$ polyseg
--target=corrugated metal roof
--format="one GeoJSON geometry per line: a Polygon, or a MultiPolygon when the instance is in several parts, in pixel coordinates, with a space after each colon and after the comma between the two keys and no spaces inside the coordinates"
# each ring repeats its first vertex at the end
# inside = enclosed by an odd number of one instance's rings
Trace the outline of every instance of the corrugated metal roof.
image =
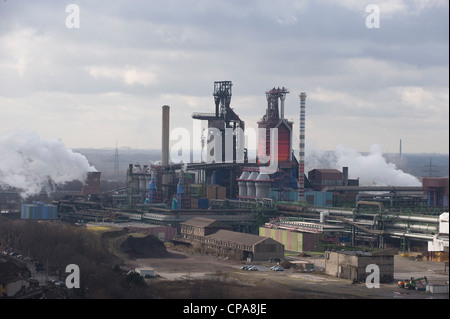
{"type": "Polygon", "coordinates": [[[217,240],[227,241],[246,245],[253,245],[258,243],[269,238],[261,236],[245,233],[243,233],[225,230],[218,230],[218,231],[212,234],[205,236],[205,237],[217,240]]]}
{"type": "Polygon", "coordinates": [[[181,223],[179,224],[186,225],[187,225],[199,227],[205,227],[209,226],[215,222],[216,222],[216,220],[203,217],[195,217],[191,219],[181,223]]]}

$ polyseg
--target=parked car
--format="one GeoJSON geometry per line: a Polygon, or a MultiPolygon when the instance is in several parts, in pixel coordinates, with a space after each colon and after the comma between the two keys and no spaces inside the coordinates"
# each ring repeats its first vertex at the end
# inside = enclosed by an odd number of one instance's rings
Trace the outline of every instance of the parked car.
{"type": "Polygon", "coordinates": [[[284,269],[283,267],[279,266],[273,266],[269,268],[273,271],[283,271],[284,269]]]}
{"type": "Polygon", "coordinates": [[[257,266],[251,266],[247,269],[250,271],[258,271],[259,270],[257,266]]]}

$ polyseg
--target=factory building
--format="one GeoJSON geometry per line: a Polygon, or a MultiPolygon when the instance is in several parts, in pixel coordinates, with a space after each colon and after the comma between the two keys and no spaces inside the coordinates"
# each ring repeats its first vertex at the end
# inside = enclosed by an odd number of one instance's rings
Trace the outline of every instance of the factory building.
{"type": "Polygon", "coordinates": [[[57,210],[57,206],[53,205],[48,205],[41,202],[35,202],[31,204],[22,203],[21,208],[21,219],[26,219],[47,220],[53,220],[58,218],[57,210]]]}
{"type": "Polygon", "coordinates": [[[242,259],[249,259],[257,261],[269,260],[271,258],[284,258],[284,246],[280,243],[270,238],[246,233],[235,232],[221,228],[221,224],[215,220],[206,218],[196,217],[181,224],[181,229],[179,241],[187,242],[195,246],[200,246],[215,252],[220,255],[242,259]]]}
{"type": "Polygon", "coordinates": [[[260,236],[264,236],[269,237],[283,244],[286,250],[298,252],[311,251],[324,251],[328,244],[335,244],[335,243],[348,241],[348,235],[344,235],[344,226],[326,224],[323,221],[319,223],[302,221],[296,218],[278,218],[265,224],[264,227],[260,227],[259,232],[260,236]]]}
{"type": "Polygon", "coordinates": [[[313,189],[319,191],[323,188],[327,186],[348,186],[348,168],[344,167],[342,172],[336,169],[314,169],[308,172],[308,178],[310,182],[313,189]]]}
{"type": "Polygon", "coordinates": [[[368,265],[376,265],[379,267],[380,275],[380,283],[391,283],[394,279],[394,258],[395,250],[383,250],[385,251],[374,252],[352,251],[326,252],[325,257],[325,273],[328,275],[357,282],[365,282],[367,277],[372,273],[365,270],[368,265]]]}
{"type": "Polygon", "coordinates": [[[424,177],[422,181],[424,194],[426,194],[427,198],[427,205],[432,207],[443,206],[449,206],[449,177],[442,178],[424,177]]]}
{"type": "MultiPolygon", "coordinates": [[[[271,198],[278,201],[298,201],[299,163],[292,150],[293,123],[284,118],[284,102],[289,89],[283,88],[276,88],[266,91],[267,109],[258,124],[257,157],[249,160],[244,140],[245,123],[239,117],[231,106],[232,88],[232,81],[214,82],[214,96],[215,113],[193,113],[191,118],[208,122],[207,135],[207,158],[199,162],[183,164],[174,164],[169,159],[169,145],[170,107],[165,104],[162,108],[162,160],[160,165],[150,165],[130,164],[127,173],[126,195],[115,195],[116,199],[126,196],[126,204],[128,208],[134,208],[140,205],[166,204],[175,209],[197,208],[202,199],[236,199],[251,201],[271,198]]],[[[200,135],[201,143],[204,148],[205,137],[200,135]]],[[[303,176],[301,185],[305,186],[306,176],[303,176]]],[[[303,112],[305,95],[302,95],[303,112]]]]}
{"type": "Polygon", "coordinates": [[[348,202],[354,202],[357,194],[355,191],[349,191],[344,194],[327,191],[330,187],[343,186],[359,186],[359,179],[348,179],[348,167],[343,167],[342,172],[336,169],[314,169],[308,172],[309,189],[305,189],[304,199],[309,205],[323,207],[332,207],[339,203],[348,202]]]}

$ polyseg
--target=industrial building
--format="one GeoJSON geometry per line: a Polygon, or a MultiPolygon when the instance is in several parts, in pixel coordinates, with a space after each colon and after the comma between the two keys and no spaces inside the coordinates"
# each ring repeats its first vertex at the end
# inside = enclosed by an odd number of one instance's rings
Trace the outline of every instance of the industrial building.
{"type": "Polygon", "coordinates": [[[440,206],[449,206],[449,177],[441,178],[426,177],[422,179],[423,187],[423,191],[427,198],[427,205],[435,207],[440,206]]]}
{"type": "Polygon", "coordinates": [[[372,272],[367,272],[366,267],[369,265],[378,265],[380,273],[380,283],[391,283],[394,279],[394,255],[396,251],[391,249],[382,251],[374,252],[352,251],[326,252],[325,257],[325,273],[328,275],[344,279],[352,280],[354,282],[365,282],[367,277],[372,272]]]}
{"type": "Polygon", "coordinates": [[[220,255],[229,256],[241,259],[249,259],[259,261],[268,260],[272,258],[284,258],[284,246],[280,243],[270,238],[246,233],[235,232],[221,228],[221,224],[214,220],[206,218],[196,217],[181,224],[181,231],[179,240],[196,246],[200,246],[206,249],[210,249],[220,255]]]}
{"type": "Polygon", "coordinates": [[[342,225],[333,225],[327,224],[322,221],[321,223],[309,222],[290,217],[292,218],[278,218],[264,225],[264,227],[260,227],[259,232],[260,236],[265,236],[276,240],[284,245],[286,250],[298,252],[311,251],[324,251],[327,244],[335,244],[341,242],[348,242],[348,235],[343,234],[345,229],[342,225]]]}
{"type": "Polygon", "coordinates": [[[22,204],[21,209],[21,219],[26,219],[47,220],[52,220],[58,218],[57,211],[57,207],[54,205],[48,205],[41,202],[36,202],[32,204],[22,204]]]}
{"type": "Polygon", "coordinates": [[[408,250],[413,246],[425,247],[438,233],[439,215],[443,206],[448,205],[448,179],[424,178],[422,186],[359,186],[359,179],[349,179],[349,167],[343,167],[342,171],[328,168],[314,168],[305,175],[306,93],[299,93],[299,138],[298,155],[293,152],[294,123],[285,118],[285,102],[290,90],[284,87],[274,87],[265,92],[266,103],[261,106],[261,118],[257,123],[258,129],[256,158],[249,158],[243,140],[244,121],[240,118],[231,103],[233,85],[231,81],[218,81],[213,86],[214,113],[192,113],[193,120],[207,121],[206,136],[197,136],[203,148],[207,141],[207,158],[202,157],[200,161],[180,164],[171,162],[169,150],[170,116],[171,106],[162,106],[162,148],[161,162],[145,165],[129,163],[125,187],[106,194],[98,194],[100,173],[91,174],[82,192],[89,200],[78,198],[58,201],[58,211],[66,221],[107,219],[120,222],[130,221],[167,226],[182,232],[183,223],[195,217],[209,218],[221,223],[221,228],[235,231],[267,236],[284,245],[286,249],[296,251],[323,250],[331,245],[363,245],[382,248],[398,247],[402,250],[408,250]]]}

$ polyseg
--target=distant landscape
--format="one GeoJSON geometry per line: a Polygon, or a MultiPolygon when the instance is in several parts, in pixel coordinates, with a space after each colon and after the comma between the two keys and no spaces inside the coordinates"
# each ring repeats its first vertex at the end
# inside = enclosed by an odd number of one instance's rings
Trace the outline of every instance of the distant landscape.
{"type": "MultiPolygon", "coordinates": [[[[161,154],[160,150],[148,150],[125,148],[119,148],[118,155],[118,163],[119,173],[116,177],[114,173],[115,159],[115,149],[75,149],[73,150],[84,155],[88,160],[97,170],[102,172],[102,179],[110,181],[125,181],[126,175],[126,170],[129,164],[134,164],[138,163],[144,165],[157,162],[161,160],[161,154]]],[[[384,154],[386,161],[393,164],[404,172],[415,176],[419,178],[432,176],[433,177],[444,177],[449,176],[449,154],[425,153],[402,154],[401,161],[398,154],[384,154]]],[[[327,167],[312,167],[306,169],[321,168],[329,168],[327,167]]],[[[332,151],[328,151],[323,154],[332,154],[332,151]]],[[[353,168],[349,167],[350,171],[353,168]]]]}

